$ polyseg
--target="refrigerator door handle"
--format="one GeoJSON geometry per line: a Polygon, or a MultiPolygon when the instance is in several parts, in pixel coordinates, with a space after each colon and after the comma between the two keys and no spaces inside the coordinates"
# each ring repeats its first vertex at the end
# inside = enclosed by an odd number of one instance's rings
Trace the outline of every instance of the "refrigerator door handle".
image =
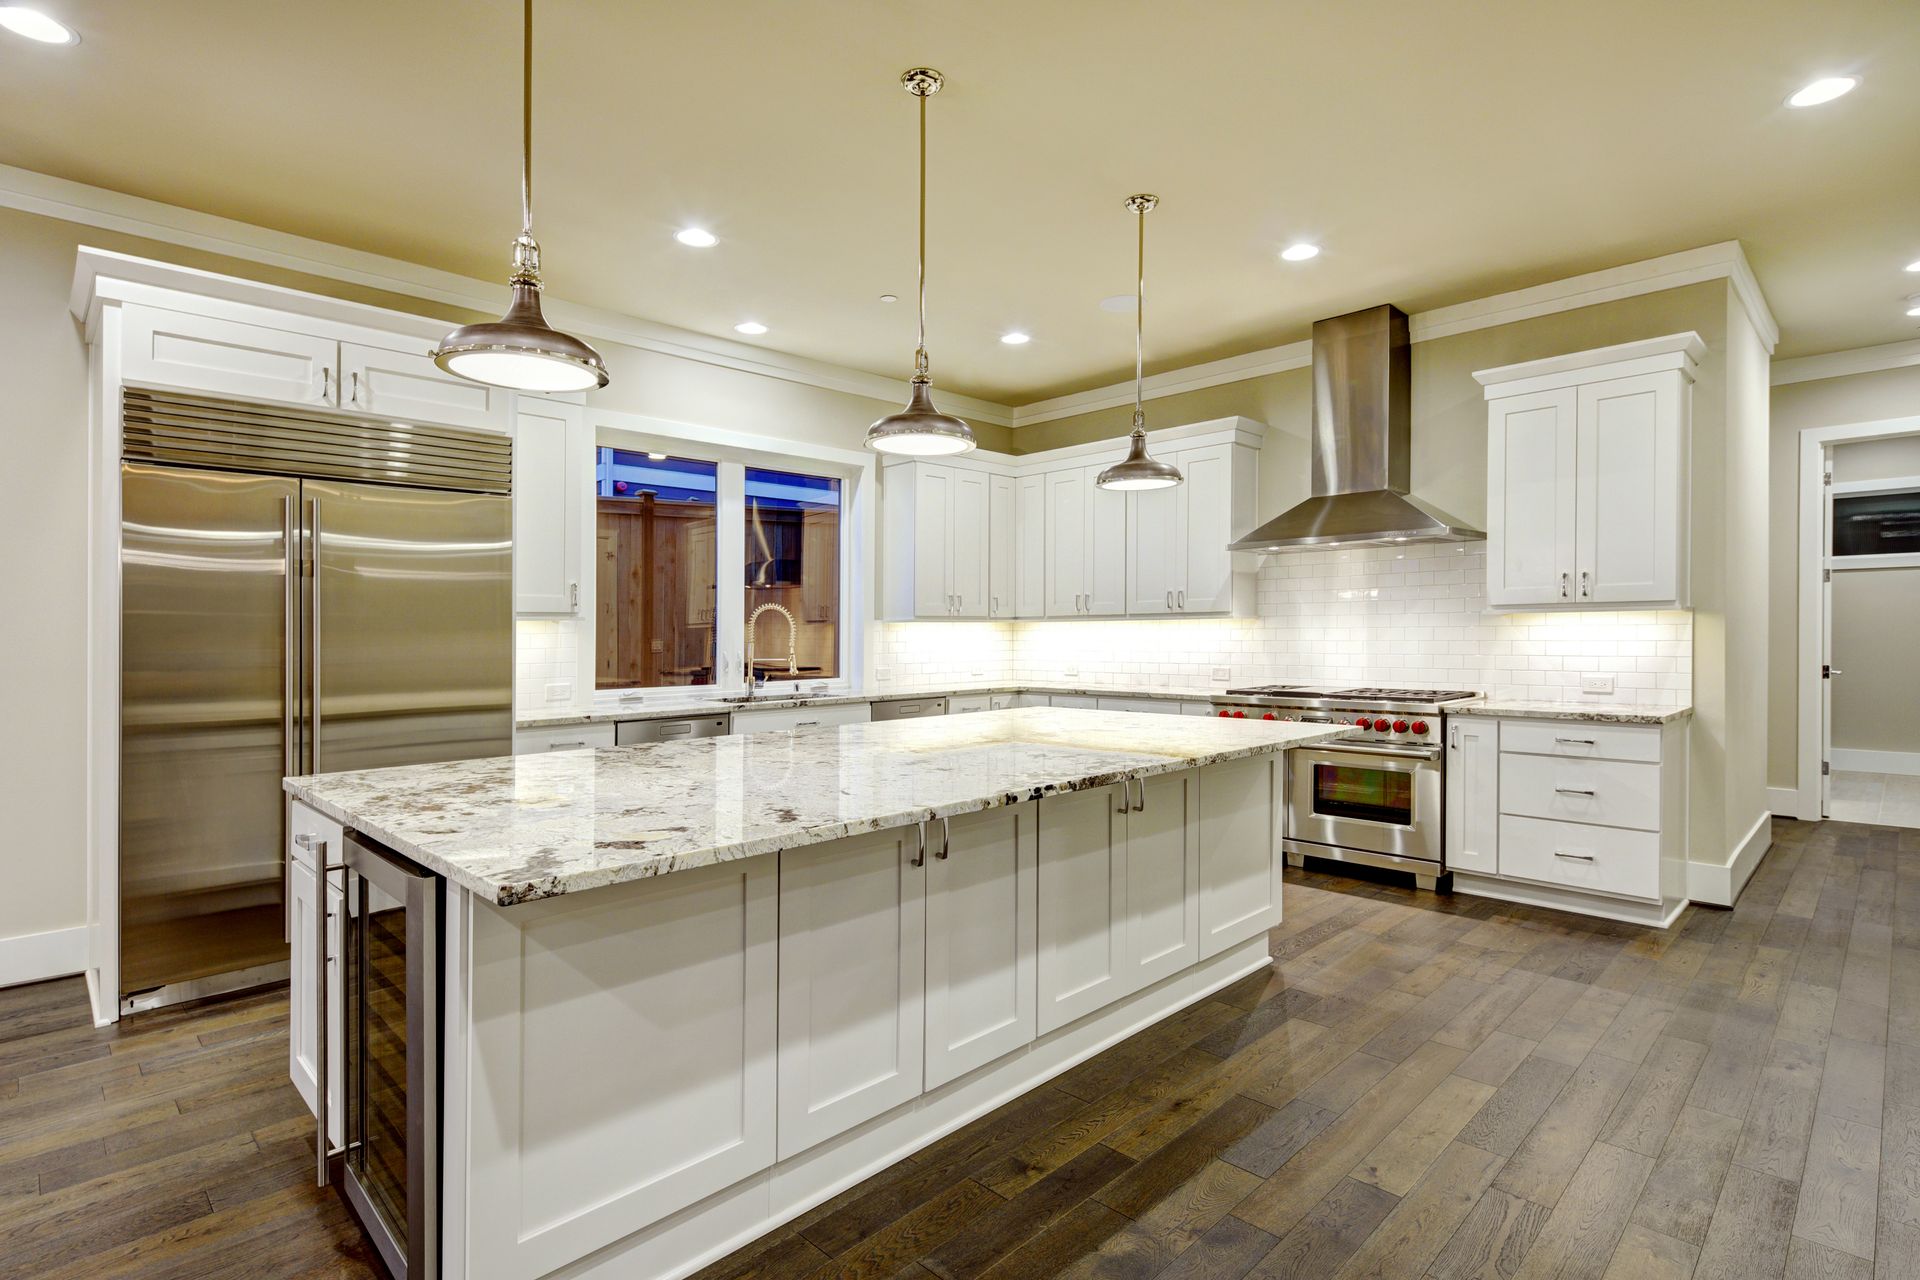
{"type": "Polygon", "coordinates": [[[322,693],[320,548],[322,535],[320,498],[308,497],[309,529],[306,549],[307,609],[307,645],[310,661],[308,674],[311,704],[305,727],[308,750],[308,768],[311,773],[321,773],[320,743],[322,720],[322,693]]]}
{"type": "Polygon", "coordinates": [[[283,770],[289,776],[298,772],[302,757],[296,727],[299,692],[299,600],[301,565],[294,521],[294,497],[288,494],[282,498],[285,581],[283,625],[283,770]]]}

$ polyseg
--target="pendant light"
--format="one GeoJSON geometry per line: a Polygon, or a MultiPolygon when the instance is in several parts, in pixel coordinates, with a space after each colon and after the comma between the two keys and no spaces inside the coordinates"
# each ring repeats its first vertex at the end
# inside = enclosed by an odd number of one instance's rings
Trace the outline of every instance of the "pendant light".
{"type": "Polygon", "coordinates": [[[524,0],[523,63],[523,146],[521,184],[523,227],[513,244],[513,267],[508,281],[512,291],[509,309],[501,320],[461,326],[450,332],[431,356],[440,368],[473,382],[515,390],[543,392],[581,391],[606,386],[610,378],[603,358],[587,343],[549,327],[542,314],[539,246],[532,235],[532,70],[533,0],[524,0]]]}
{"type": "Polygon", "coordinates": [[[929,362],[926,344],[926,100],[941,89],[945,81],[939,72],[928,68],[914,68],[901,75],[902,86],[919,100],[919,147],[918,338],[909,402],[905,409],[877,420],[867,430],[865,446],[878,452],[924,456],[952,454],[972,450],[976,444],[970,428],[962,419],[939,412],[931,403],[929,362]]]}
{"type": "Polygon", "coordinates": [[[1096,485],[1105,489],[1126,491],[1159,489],[1178,485],[1183,482],[1182,474],[1175,465],[1150,458],[1147,453],[1143,393],[1144,228],[1146,214],[1157,206],[1158,198],[1151,194],[1135,194],[1126,200],[1125,207],[1136,214],[1138,219],[1136,297],[1136,395],[1128,455],[1123,460],[1103,470],[1096,479],[1096,485]]]}

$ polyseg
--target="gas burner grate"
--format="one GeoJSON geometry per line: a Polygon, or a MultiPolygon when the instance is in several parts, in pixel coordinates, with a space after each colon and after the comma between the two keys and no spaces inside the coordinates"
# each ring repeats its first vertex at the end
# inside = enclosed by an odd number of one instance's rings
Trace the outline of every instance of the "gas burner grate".
{"type": "Polygon", "coordinates": [[[1329,698],[1431,702],[1441,702],[1465,699],[1476,696],[1472,691],[1365,687],[1354,687],[1331,690],[1322,695],[1329,698]]]}

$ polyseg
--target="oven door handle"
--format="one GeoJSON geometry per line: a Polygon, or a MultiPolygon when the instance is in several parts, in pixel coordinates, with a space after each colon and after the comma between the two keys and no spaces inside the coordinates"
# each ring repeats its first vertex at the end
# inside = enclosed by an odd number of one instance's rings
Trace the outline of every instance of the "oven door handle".
{"type": "Polygon", "coordinates": [[[1338,743],[1315,749],[1321,755],[1354,754],[1426,761],[1439,761],[1442,749],[1438,746],[1423,748],[1408,748],[1338,743]]]}

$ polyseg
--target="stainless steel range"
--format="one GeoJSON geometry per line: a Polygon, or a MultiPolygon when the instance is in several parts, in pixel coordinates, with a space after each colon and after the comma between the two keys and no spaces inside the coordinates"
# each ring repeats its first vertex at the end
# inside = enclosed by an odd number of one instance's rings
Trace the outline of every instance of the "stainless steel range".
{"type": "Polygon", "coordinates": [[[1278,684],[1232,689],[1212,700],[1220,717],[1351,724],[1356,732],[1351,738],[1292,751],[1287,791],[1287,822],[1283,846],[1292,866],[1311,856],[1411,872],[1422,889],[1434,889],[1446,871],[1443,846],[1445,706],[1478,697],[1475,691],[1278,684]]]}

